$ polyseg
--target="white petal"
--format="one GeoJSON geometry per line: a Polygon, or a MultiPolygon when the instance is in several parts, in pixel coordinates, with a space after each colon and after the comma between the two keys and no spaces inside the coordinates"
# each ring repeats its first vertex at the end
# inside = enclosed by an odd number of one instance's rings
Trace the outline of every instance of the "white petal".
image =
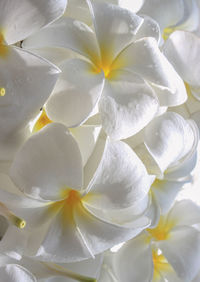
{"type": "Polygon", "coordinates": [[[114,224],[108,221],[103,220],[92,214],[85,209],[82,208],[81,210],[75,210],[75,218],[77,226],[79,229],[83,239],[85,242],[88,248],[93,255],[100,253],[112,247],[117,244],[121,243],[130,239],[134,237],[150,224],[138,227],[138,226],[127,227],[114,224]]]}
{"type": "Polygon", "coordinates": [[[184,5],[183,1],[179,0],[158,1],[154,0],[147,0],[149,1],[145,1],[143,6],[142,7],[139,12],[143,14],[145,14],[151,17],[157,21],[161,27],[161,31],[162,30],[166,27],[174,25],[182,18],[184,11],[184,5]]]}
{"type": "Polygon", "coordinates": [[[102,2],[95,1],[88,1],[89,6],[93,17],[93,22],[95,30],[101,53],[102,61],[102,65],[110,65],[115,57],[129,44],[133,41],[134,37],[143,21],[143,19],[128,10],[121,8],[118,6],[102,2]]]}
{"type": "Polygon", "coordinates": [[[199,87],[200,83],[199,79],[200,67],[196,62],[200,60],[200,39],[192,33],[188,32],[180,31],[173,32],[165,44],[163,52],[179,74],[187,83],[193,86],[199,87]]]}
{"type": "Polygon", "coordinates": [[[60,199],[62,190],[69,187],[73,189],[80,189],[82,186],[82,164],[81,155],[77,144],[73,137],[69,133],[66,127],[60,124],[50,124],[41,131],[32,136],[24,145],[18,153],[11,167],[11,176],[13,180],[20,189],[26,193],[35,197],[40,197],[44,199],[60,199]]]}
{"type": "Polygon", "coordinates": [[[49,206],[52,202],[37,200],[24,196],[22,193],[17,195],[0,189],[0,197],[1,201],[5,206],[17,216],[26,221],[26,229],[28,228],[29,229],[33,227],[39,227],[43,224],[49,221],[49,220],[52,216],[53,215],[49,212],[49,206]]]}
{"type": "Polygon", "coordinates": [[[64,123],[67,127],[73,127],[78,125],[86,120],[95,107],[101,95],[104,85],[104,76],[102,72],[98,74],[92,71],[93,66],[89,63],[85,61],[77,59],[67,60],[61,67],[62,73],[57,83],[53,93],[47,103],[46,108],[47,114],[51,119],[55,121],[64,123]]]}
{"type": "MultiPolygon", "coordinates": [[[[27,246],[27,241],[26,234],[20,229],[15,226],[11,225],[10,225],[7,230],[0,242],[0,250],[1,254],[5,254],[5,255],[15,259],[18,260],[20,260],[24,251],[27,246]]],[[[0,276],[1,278],[1,273],[0,276]]]]}
{"type": "Polygon", "coordinates": [[[122,52],[115,61],[112,67],[114,69],[118,69],[120,68],[131,71],[139,75],[150,83],[158,95],[161,106],[175,106],[184,103],[187,97],[185,87],[183,82],[172,66],[165,57],[160,51],[158,47],[157,41],[153,38],[143,38],[131,44],[122,52]]]}
{"type": "Polygon", "coordinates": [[[160,207],[162,215],[168,212],[172,205],[177,195],[185,183],[183,182],[173,181],[169,181],[164,179],[162,180],[158,180],[158,179],[152,184],[151,189],[152,193],[153,192],[160,207]]]}
{"type": "Polygon", "coordinates": [[[107,140],[107,137],[103,131],[101,131],[101,132],[98,139],[96,143],[96,145],[87,163],[84,168],[84,188],[86,189],[91,181],[91,180],[96,172],[97,169],[101,161],[105,148],[107,140]]]}
{"type": "Polygon", "coordinates": [[[115,272],[120,281],[127,281],[125,282],[133,281],[150,282],[153,276],[153,263],[152,256],[151,245],[147,243],[148,241],[147,237],[144,233],[124,244],[120,249],[114,256],[114,264],[113,262],[115,272]]]}
{"type": "Polygon", "coordinates": [[[177,226],[180,225],[192,225],[196,224],[200,222],[200,207],[196,204],[190,200],[183,200],[181,201],[176,203],[169,213],[168,216],[168,221],[172,221],[175,220],[177,226]]]}
{"type": "Polygon", "coordinates": [[[83,126],[81,126],[70,129],[70,131],[75,138],[79,146],[81,152],[83,163],[83,165],[84,167],[88,160],[91,156],[95,147],[101,130],[101,126],[85,125],[83,126]]]}
{"type": "Polygon", "coordinates": [[[39,57],[21,49],[14,47],[9,47],[7,57],[0,60],[0,67],[1,87],[5,88],[5,96],[1,97],[0,102],[0,121],[1,139],[5,139],[7,134],[13,134],[28,123],[31,118],[35,117],[36,114],[43,105],[49,96],[57,80],[60,70],[55,66],[39,57]]]}
{"type": "Polygon", "coordinates": [[[190,281],[196,276],[199,270],[200,266],[200,232],[191,227],[185,226],[175,228],[170,232],[168,240],[163,241],[159,241],[158,245],[161,250],[180,278],[190,281]]]}
{"type": "Polygon", "coordinates": [[[143,199],[148,192],[153,181],[154,177],[147,174],[147,172],[143,164],[140,160],[127,144],[120,141],[116,142],[108,142],[106,147],[100,164],[88,188],[90,196],[89,195],[88,204],[95,207],[99,207],[109,209],[121,208],[125,208],[129,207],[133,205],[138,201],[143,199]]]}
{"type": "Polygon", "coordinates": [[[146,215],[149,219],[151,222],[151,224],[149,228],[154,228],[158,225],[161,213],[161,209],[160,208],[159,203],[153,193],[149,193],[151,194],[151,203],[146,213],[146,215]]]}
{"type": "MultiPolygon", "coordinates": [[[[68,0],[68,5],[66,10],[65,15],[66,16],[79,20],[89,25],[93,24],[92,23],[92,20],[90,12],[87,4],[86,1],[78,0],[68,0]]],[[[100,2],[106,2],[118,5],[118,0],[97,0],[100,2]]]]}
{"type": "Polygon", "coordinates": [[[147,15],[142,15],[142,16],[144,19],[143,23],[139,29],[135,37],[135,40],[137,40],[144,37],[154,37],[158,42],[159,43],[161,35],[160,32],[160,28],[157,22],[147,15]]]}
{"type": "MultiPolygon", "coordinates": [[[[3,131],[2,134],[3,139],[0,138],[0,154],[1,162],[4,161],[12,161],[16,152],[25,142],[31,134],[30,130],[28,126],[25,127],[25,128],[16,132],[13,132],[13,134],[9,134],[8,136],[3,135],[3,131]]],[[[5,120],[4,122],[6,123],[5,120]]]]}
{"type": "Polygon", "coordinates": [[[135,134],[148,124],[153,118],[156,115],[159,105],[157,98],[151,88],[141,79],[138,82],[130,81],[130,74],[123,74],[119,72],[116,80],[112,80],[106,83],[103,93],[103,97],[100,99],[99,106],[99,110],[101,114],[102,124],[106,132],[111,138],[115,140],[124,139],[130,136],[135,134]]]}
{"type": "Polygon", "coordinates": [[[80,55],[70,50],[65,48],[53,47],[44,47],[42,48],[31,48],[30,51],[37,55],[42,57],[46,59],[51,62],[57,66],[58,66],[63,63],[66,59],[73,58],[80,55]]]}
{"type": "Polygon", "coordinates": [[[84,260],[79,262],[73,263],[58,264],[46,262],[44,263],[40,261],[33,259],[34,258],[24,257],[22,258],[19,263],[24,267],[34,274],[37,279],[37,281],[41,281],[42,278],[43,280],[42,281],[51,281],[51,282],[55,281],[60,281],[69,282],[74,281],[75,277],[71,279],[69,274],[76,276],[81,275],[83,280],[83,281],[87,281],[87,278],[87,277],[91,277],[91,280],[88,280],[88,281],[92,281],[92,276],[93,277],[93,281],[98,276],[100,269],[102,261],[102,255],[100,255],[92,259],[84,260]]]}
{"type": "Polygon", "coordinates": [[[97,42],[94,33],[90,27],[83,23],[73,19],[65,17],[60,21],[43,29],[27,39],[23,43],[23,47],[28,48],[54,47],[67,48],[76,52],[92,60],[98,64],[99,58],[99,52],[97,42]]]}
{"type": "Polygon", "coordinates": [[[44,1],[36,0],[33,1],[29,0],[2,0],[0,4],[0,25],[5,31],[5,38],[8,44],[12,44],[24,39],[25,38],[41,28],[46,25],[53,21],[59,17],[64,13],[66,6],[68,0],[48,0],[44,1]]]}
{"type": "MultiPolygon", "coordinates": [[[[134,149],[135,152],[140,159],[141,159],[145,166],[149,174],[152,174],[157,176],[155,177],[163,178],[163,174],[159,166],[156,162],[152,155],[151,154],[148,150],[148,149],[143,142],[142,144],[137,145],[134,149]]],[[[144,137],[143,138],[144,140],[144,137]]]]}
{"type": "Polygon", "coordinates": [[[29,282],[36,282],[36,278],[26,269],[22,267],[19,265],[12,264],[8,264],[5,266],[1,266],[0,269],[0,274],[2,281],[7,282],[14,282],[18,281],[29,282]]]}
{"type": "Polygon", "coordinates": [[[191,124],[181,116],[173,112],[167,112],[161,116],[156,118],[146,127],[145,131],[145,135],[144,142],[148,150],[156,162],[159,166],[163,173],[170,165],[171,167],[174,165],[183,158],[184,158],[192,152],[193,154],[193,146],[196,142],[197,137],[196,132],[191,124]]]}
{"type": "Polygon", "coordinates": [[[52,221],[48,231],[44,238],[44,239],[36,255],[37,259],[48,261],[63,263],[75,262],[92,257],[92,255],[85,244],[76,225],[71,223],[70,219],[65,217],[65,222],[63,222],[62,210],[52,221]]]}
{"type": "Polygon", "coordinates": [[[87,210],[89,210],[91,213],[105,221],[113,222],[113,223],[129,227],[133,226],[134,227],[141,227],[145,225],[149,225],[150,223],[149,214],[147,218],[146,213],[148,212],[149,208],[149,204],[150,200],[148,196],[145,197],[145,198],[140,201],[139,201],[134,205],[128,208],[124,209],[113,209],[108,211],[107,209],[103,209],[100,207],[95,208],[88,203],[90,202],[85,202],[83,203],[87,210]]]}
{"type": "Polygon", "coordinates": [[[198,5],[196,0],[189,1],[185,0],[184,1],[184,14],[182,18],[177,24],[175,27],[176,28],[181,29],[179,30],[193,31],[196,29],[198,29],[199,21],[199,10],[198,5]]]}

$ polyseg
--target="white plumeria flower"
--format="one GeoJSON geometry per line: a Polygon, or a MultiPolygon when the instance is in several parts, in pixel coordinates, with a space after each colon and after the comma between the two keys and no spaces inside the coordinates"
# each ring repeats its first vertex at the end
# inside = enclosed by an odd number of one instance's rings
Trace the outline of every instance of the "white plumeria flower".
{"type": "Polygon", "coordinates": [[[98,105],[102,120],[103,127],[108,135],[115,139],[125,138],[138,132],[156,115],[159,105],[174,106],[184,103],[186,99],[186,92],[182,81],[173,68],[159,50],[157,42],[159,35],[159,30],[156,23],[149,18],[145,20],[129,11],[113,5],[96,1],[88,2],[93,21],[94,30],[82,22],[69,18],[65,18],[56,25],[51,25],[25,40],[24,47],[29,48],[60,47],[72,50],[81,57],[69,60],[58,66],[62,69],[62,74],[56,86],[53,94],[48,101],[46,107],[48,116],[53,120],[64,123],[67,127],[74,127],[84,122],[93,112],[94,108],[98,105]]]}
{"type": "Polygon", "coordinates": [[[159,208],[161,209],[161,213],[166,213],[170,208],[176,196],[185,183],[191,180],[191,173],[196,165],[197,153],[197,146],[199,138],[199,132],[195,123],[191,120],[186,120],[179,114],[172,112],[166,112],[149,123],[144,130],[137,135],[126,140],[126,141],[134,150],[146,166],[149,173],[156,175],[156,179],[152,185],[151,192],[154,199],[152,203],[154,207],[155,216],[159,220],[159,208]]]}
{"type": "Polygon", "coordinates": [[[27,231],[31,230],[32,241],[39,241],[38,249],[36,256],[42,259],[60,262],[72,262],[89,258],[125,240],[131,239],[151,223],[143,214],[148,205],[148,191],[155,177],[148,175],[144,166],[128,145],[122,142],[106,142],[103,149],[101,143],[95,153],[90,157],[84,169],[84,184],[83,180],[83,172],[81,154],[76,142],[65,126],[58,124],[50,124],[30,138],[16,155],[11,168],[11,177],[19,189],[29,196],[19,198],[10,194],[9,199],[5,194],[1,193],[2,200],[8,207],[27,220],[27,231]]]}
{"type": "MultiPolygon", "coordinates": [[[[23,257],[19,260],[14,259],[4,255],[0,255],[0,276],[2,270],[5,271],[8,264],[11,271],[16,268],[20,270],[22,269],[34,277],[33,281],[42,282],[48,282],[59,281],[72,282],[76,281],[85,282],[93,282],[97,281],[96,278],[98,278],[102,261],[102,255],[98,256],[93,259],[85,260],[81,262],[64,264],[60,264],[60,265],[52,263],[38,261],[33,258],[27,257],[23,257]]],[[[20,281],[27,282],[30,280],[25,280],[19,279],[20,271],[12,273],[13,277],[13,280],[11,280],[10,271],[6,271],[10,280],[5,280],[11,282],[20,281]]]]}
{"type": "Polygon", "coordinates": [[[166,40],[170,34],[176,30],[181,30],[192,31],[198,28],[200,17],[200,10],[198,7],[196,0],[159,0],[161,1],[153,0],[146,0],[143,5],[139,12],[139,13],[148,15],[154,19],[159,23],[164,40],[166,40]]]}
{"type": "Polygon", "coordinates": [[[2,0],[0,3],[0,110],[0,129],[1,133],[0,140],[0,153],[2,161],[12,160],[14,152],[24,141],[30,134],[27,125],[28,121],[32,118],[45,102],[49,96],[54,86],[60,72],[58,68],[45,60],[29,52],[17,47],[11,45],[27,37],[58,18],[64,13],[67,1],[65,0],[48,1],[33,0],[2,0]]]}
{"type": "Polygon", "coordinates": [[[186,103],[182,106],[185,107],[185,112],[190,116],[194,113],[200,110],[200,83],[199,79],[200,75],[200,68],[198,62],[200,58],[200,38],[190,32],[177,31],[173,33],[165,43],[163,47],[163,51],[166,56],[171,63],[184,81],[185,82],[188,96],[188,101],[187,99],[186,103]]]}
{"type": "MultiPolygon", "coordinates": [[[[165,217],[161,217],[160,221],[157,227],[153,229],[148,229],[137,237],[124,244],[119,250],[119,251],[106,258],[110,260],[108,267],[111,273],[115,279],[109,281],[114,281],[135,282],[139,281],[146,282],[162,282],[160,281],[177,282],[184,281],[188,282],[192,281],[198,273],[200,266],[200,232],[192,226],[200,221],[200,208],[192,202],[187,200],[176,203],[170,211],[165,217]]],[[[106,268],[104,267],[103,271],[105,272],[106,268]]]]}

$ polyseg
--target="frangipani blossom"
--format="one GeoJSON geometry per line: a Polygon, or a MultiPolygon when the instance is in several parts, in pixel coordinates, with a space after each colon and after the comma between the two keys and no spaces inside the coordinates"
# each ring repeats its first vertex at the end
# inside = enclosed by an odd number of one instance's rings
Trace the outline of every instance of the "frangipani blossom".
{"type": "Polygon", "coordinates": [[[30,134],[27,124],[45,102],[49,96],[57,80],[60,71],[57,67],[38,56],[14,46],[9,45],[14,44],[32,34],[44,26],[55,20],[63,14],[66,7],[67,0],[49,0],[45,1],[35,0],[2,0],[0,4],[0,110],[0,129],[1,133],[0,140],[0,153],[2,161],[12,160],[14,154],[17,149],[30,134]]]}
{"type": "Polygon", "coordinates": [[[147,174],[145,167],[139,159],[124,142],[111,142],[107,141],[101,158],[97,150],[98,159],[92,154],[84,169],[84,185],[83,181],[83,172],[81,154],[76,142],[65,126],[58,124],[50,124],[31,137],[16,155],[11,168],[11,177],[19,189],[29,196],[19,200],[13,195],[8,197],[1,195],[4,203],[14,210],[19,216],[23,215],[27,223],[27,230],[31,230],[32,240],[40,240],[36,255],[39,259],[60,262],[73,262],[92,257],[116,244],[133,237],[150,224],[149,219],[142,215],[148,204],[148,191],[155,177],[147,174]],[[122,218],[126,218],[129,211],[129,219],[124,222],[122,218]]]}
{"type": "Polygon", "coordinates": [[[177,31],[173,33],[165,43],[163,47],[163,52],[179,74],[184,81],[186,85],[187,95],[188,93],[188,99],[184,105],[183,105],[188,113],[188,116],[200,110],[200,83],[199,79],[200,75],[200,68],[198,63],[197,63],[200,59],[200,38],[191,32],[177,31]]]}
{"type": "MultiPolygon", "coordinates": [[[[166,213],[170,208],[176,196],[185,183],[191,180],[191,173],[196,164],[197,150],[197,146],[199,138],[199,131],[195,123],[191,120],[186,120],[179,114],[172,112],[167,112],[153,119],[135,139],[134,136],[126,140],[126,141],[134,150],[144,163],[149,173],[156,175],[156,179],[151,187],[151,193],[154,198],[153,205],[157,205],[161,209],[161,213],[166,213]]],[[[159,218],[159,211],[156,207],[156,217],[159,218]]]]}
{"type": "Polygon", "coordinates": [[[132,282],[142,281],[143,282],[154,282],[163,281],[176,282],[185,281],[189,282],[193,280],[198,273],[200,266],[200,232],[192,226],[200,221],[200,208],[192,202],[187,200],[176,203],[170,211],[165,217],[161,217],[158,226],[153,229],[148,229],[138,236],[123,245],[118,252],[112,254],[109,258],[111,260],[110,264],[112,272],[117,281],[132,282]]]}
{"type": "Polygon", "coordinates": [[[173,31],[180,30],[192,31],[198,28],[200,17],[200,10],[197,4],[197,0],[158,0],[160,1],[154,0],[146,0],[143,5],[139,12],[139,13],[147,15],[151,17],[158,22],[162,32],[163,37],[165,41],[173,31]]]}
{"type": "Polygon", "coordinates": [[[65,18],[57,24],[51,25],[24,41],[23,46],[28,48],[60,47],[69,49],[79,54],[79,58],[71,59],[64,62],[60,66],[62,74],[46,106],[47,113],[50,119],[63,123],[70,128],[85,122],[92,113],[97,105],[101,115],[103,128],[112,139],[119,139],[128,137],[140,131],[156,115],[159,105],[174,106],[184,103],[186,99],[186,94],[183,82],[160,51],[157,42],[159,32],[155,21],[149,19],[145,20],[129,11],[114,5],[95,1],[88,1],[90,12],[92,16],[94,29],[79,21],[69,18],[65,18]]]}

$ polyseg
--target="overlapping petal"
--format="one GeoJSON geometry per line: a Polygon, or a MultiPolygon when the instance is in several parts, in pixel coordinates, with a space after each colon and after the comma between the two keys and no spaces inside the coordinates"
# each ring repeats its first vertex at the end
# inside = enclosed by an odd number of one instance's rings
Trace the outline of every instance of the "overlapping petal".
{"type": "Polygon", "coordinates": [[[82,22],[80,22],[77,20],[65,17],[57,23],[49,26],[41,30],[34,35],[26,39],[23,43],[23,47],[30,49],[32,48],[53,47],[62,47],[67,48],[76,52],[94,61],[99,62],[100,57],[97,40],[96,39],[95,34],[91,28],[82,22]]]}
{"type": "Polygon", "coordinates": [[[140,78],[134,78],[134,75],[125,72],[125,73],[119,71],[111,72],[111,80],[107,81],[103,91],[103,95],[99,103],[99,110],[101,114],[102,124],[106,132],[111,138],[116,140],[123,139],[135,134],[139,131],[151,121],[156,114],[158,110],[159,104],[157,98],[151,88],[140,78]],[[115,79],[112,79],[113,75],[115,79]]]}
{"type": "Polygon", "coordinates": [[[120,141],[116,142],[111,142],[107,143],[107,146],[100,164],[88,188],[91,195],[86,203],[97,208],[106,208],[107,210],[119,208],[120,209],[129,207],[133,205],[138,201],[143,199],[147,194],[154,179],[154,177],[147,174],[147,172],[143,164],[133,151],[128,146],[128,145],[120,141]],[[122,158],[123,155],[126,158],[122,158]]]}
{"type": "Polygon", "coordinates": [[[11,174],[12,178],[18,187],[24,192],[35,197],[40,197],[47,200],[60,199],[62,198],[62,190],[67,188],[80,189],[82,186],[82,161],[80,151],[76,142],[67,130],[65,126],[58,124],[50,124],[43,130],[31,137],[17,154],[11,168],[11,174]]]}
{"type": "Polygon", "coordinates": [[[1,266],[0,269],[0,273],[2,281],[7,282],[13,282],[20,281],[20,280],[24,282],[36,282],[36,278],[26,269],[20,266],[21,265],[13,264],[8,264],[4,266],[1,266]]]}
{"type": "Polygon", "coordinates": [[[187,97],[186,91],[183,82],[172,66],[167,60],[163,54],[159,50],[157,42],[154,38],[144,38],[137,41],[130,45],[117,57],[112,66],[113,69],[123,69],[131,71],[139,75],[151,84],[151,85],[155,90],[158,96],[161,106],[175,106],[181,104],[185,102],[187,97]]]}
{"type": "Polygon", "coordinates": [[[4,32],[5,30],[5,39],[8,44],[12,44],[24,39],[29,36],[36,31],[38,31],[42,27],[50,23],[55,20],[63,14],[66,8],[67,0],[50,0],[44,1],[36,0],[32,1],[28,0],[2,0],[0,4],[0,25],[4,32]]]}
{"type": "Polygon", "coordinates": [[[158,242],[158,245],[169,262],[173,267],[177,273],[180,278],[191,281],[197,274],[199,270],[200,264],[200,233],[192,227],[186,226],[175,227],[170,233],[168,240],[158,242]]]}
{"type": "Polygon", "coordinates": [[[99,100],[104,86],[104,76],[103,72],[95,74],[93,65],[83,60],[76,59],[72,59],[67,61],[60,66],[62,71],[60,78],[57,83],[53,93],[47,103],[46,108],[47,114],[51,119],[55,121],[64,123],[66,126],[71,127],[76,126],[83,122],[87,119],[99,100]]]}
{"type": "Polygon", "coordinates": [[[163,51],[165,55],[169,60],[172,64],[181,77],[189,84],[195,87],[199,87],[200,85],[199,79],[200,67],[196,62],[200,60],[199,49],[200,51],[200,39],[195,35],[190,32],[181,31],[177,31],[172,34],[166,42],[163,48],[163,51]]]}
{"type": "Polygon", "coordinates": [[[141,234],[133,240],[132,240],[127,243],[120,249],[118,253],[116,253],[113,259],[114,271],[118,277],[119,281],[127,281],[125,282],[134,281],[139,281],[148,282],[152,280],[153,274],[153,268],[152,251],[145,234],[141,234]]]}

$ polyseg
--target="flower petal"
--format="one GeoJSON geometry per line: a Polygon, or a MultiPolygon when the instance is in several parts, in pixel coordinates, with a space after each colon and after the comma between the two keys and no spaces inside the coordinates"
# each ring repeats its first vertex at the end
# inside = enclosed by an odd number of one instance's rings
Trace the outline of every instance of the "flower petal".
{"type": "Polygon", "coordinates": [[[65,217],[65,222],[63,222],[62,210],[52,221],[47,233],[45,236],[43,241],[36,255],[36,258],[45,261],[49,261],[60,263],[67,263],[81,261],[81,260],[93,257],[93,256],[88,249],[84,242],[76,225],[71,223],[70,218],[65,217]]]}
{"type": "Polygon", "coordinates": [[[0,274],[2,281],[7,282],[14,282],[18,281],[29,282],[36,282],[36,278],[26,269],[19,265],[15,264],[8,264],[5,266],[1,266],[0,269],[0,274]]]}
{"type": "Polygon", "coordinates": [[[103,131],[101,131],[95,147],[89,159],[84,168],[84,189],[88,189],[87,188],[93,177],[100,163],[105,149],[106,143],[108,138],[107,137],[103,131]]]}
{"type": "Polygon", "coordinates": [[[172,33],[168,40],[165,43],[163,51],[165,55],[171,63],[182,78],[189,84],[195,87],[200,87],[199,75],[200,71],[200,66],[196,62],[200,60],[200,39],[195,35],[190,32],[178,31],[172,33]]]}
{"type": "Polygon", "coordinates": [[[103,66],[109,66],[113,60],[118,54],[120,52],[133,41],[134,37],[142,23],[143,19],[126,9],[121,8],[118,6],[110,4],[104,2],[94,1],[88,1],[89,7],[93,18],[93,22],[95,30],[101,53],[102,62],[103,66]]]}
{"type": "Polygon", "coordinates": [[[150,1],[145,1],[141,9],[140,9],[139,13],[148,15],[149,16],[156,20],[159,24],[162,30],[166,27],[168,27],[174,25],[182,18],[184,11],[184,5],[183,1],[179,0],[158,1],[152,0],[148,0],[150,1]]]}
{"type": "Polygon", "coordinates": [[[60,199],[61,195],[62,189],[66,189],[69,187],[73,189],[80,189],[82,186],[82,164],[81,155],[77,144],[73,137],[69,133],[66,127],[60,124],[49,124],[42,130],[34,135],[28,140],[17,154],[15,159],[11,167],[11,176],[13,180],[19,188],[22,191],[34,197],[40,197],[44,199],[51,200],[60,199]]]}
{"type": "Polygon", "coordinates": [[[88,248],[93,255],[100,253],[112,247],[117,244],[121,243],[130,239],[134,237],[150,224],[146,222],[144,226],[132,226],[130,227],[122,226],[103,220],[95,215],[82,208],[81,210],[75,210],[75,217],[76,223],[85,242],[88,248]]]}
{"type": "Polygon", "coordinates": [[[124,139],[130,136],[135,134],[148,124],[153,118],[156,115],[159,105],[157,98],[151,88],[141,79],[139,81],[135,82],[130,81],[130,74],[123,74],[119,72],[118,75],[114,72],[117,77],[115,80],[111,80],[106,84],[103,92],[103,96],[100,100],[99,105],[99,110],[101,114],[102,124],[106,132],[111,138],[115,140],[124,139]]]}
{"type": "Polygon", "coordinates": [[[197,274],[199,270],[200,266],[200,232],[191,227],[186,226],[182,226],[173,229],[170,233],[168,240],[160,241],[158,243],[159,248],[161,249],[164,255],[172,266],[180,278],[186,280],[191,281],[197,274]]]}
{"type": "Polygon", "coordinates": [[[159,43],[161,35],[160,32],[160,28],[157,22],[147,15],[142,15],[143,19],[144,19],[143,23],[139,29],[135,37],[135,40],[137,40],[141,38],[148,37],[154,37],[158,42],[159,43]]]}
{"type": "Polygon", "coordinates": [[[148,241],[146,234],[142,233],[142,234],[133,239],[126,243],[120,248],[118,252],[114,254],[114,272],[119,279],[119,281],[137,281],[148,282],[152,280],[153,274],[153,263],[152,256],[151,245],[147,243],[148,241]]]}
{"type": "Polygon", "coordinates": [[[183,200],[176,203],[171,210],[168,215],[168,221],[172,221],[175,220],[176,224],[176,226],[183,225],[193,225],[199,223],[200,223],[200,207],[196,204],[190,200],[183,200]]]}
{"type": "Polygon", "coordinates": [[[89,116],[95,107],[101,95],[104,85],[104,76],[102,72],[98,74],[92,71],[93,66],[89,63],[85,61],[77,59],[67,60],[61,67],[62,73],[57,83],[53,93],[46,104],[46,108],[47,114],[52,120],[63,123],[68,127],[73,127],[79,125],[85,121],[89,116]]]}
{"type": "Polygon", "coordinates": [[[116,142],[108,142],[106,147],[100,164],[88,188],[89,192],[89,197],[87,201],[88,204],[97,208],[99,207],[108,209],[120,209],[129,207],[133,205],[138,201],[143,199],[148,192],[153,181],[154,177],[147,174],[147,172],[143,164],[137,156],[131,149],[128,145],[120,141],[116,142]]]}
{"type": "Polygon", "coordinates": [[[85,125],[82,126],[76,127],[75,128],[71,128],[70,131],[75,138],[79,146],[81,153],[84,167],[92,154],[95,147],[101,130],[101,126],[85,125]]]}
{"type": "Polygon", "coordinates": [[[193,146],[196,142],[197,137],[196,134],[196,130],[191,123],[180,116],[180,115],[173,112],[166,112],[161,116],[154,119],[145,129],[145,135],[144,142],[148,150],[160,168],[163,173],[169,166],[174,166],[183,158],[184,158],[192,152],[193,154],[193,146]]]}
{"type": "Polygon", "coordinates": [[[157,41],[153,38],[143,38],[129,45],[117,58],[112,65],[112,69],[123,69],[131,71],[139,75],[144,79],[148,81],[157,93],[161,106],[175,106],[184,103],[187,97],[185,87],[183,82],[172,66],[165,57],[159,50],[157,41]]]}
{"type": "Polygon", "coordinates": [[[0,102],[0,118],[1,140],[5,139],[7,135],[14,134],[28,123],[38,112],[49,96],[57,80],[60,70],[55,66],[43,59],[27,51],[14,47],[9,47],[9,49],[7,57],[0,59],[0,78],[1,87],[5,87],[5,96],[1,97],[0,102]]]}
{"type": "Polygon", "coordinates": [[[151,191],[152,191],[156,199],[159,204],[161,211],[162,214],[164,214],[168,212],[172,205],[177,195],[185,183],[186,182],[170,181],[164,179],[162,180],[157,179],[152,185],[151,187],[151,191]]]}
{"type": "Polygon", "coordinates": [[[56,47],[67,48],[76,52],[88,58],[93,61],[97,62],[100,60],[98,46],[95,35],[91,28],[82,22],[67,17],[63,17],[60,21],[53,24],[41,30],[32,36],[27,39],[23,43],[23,48],[30,48],[56,47]]]}
{"type": "Polygon", "coordinates": [[[2,0],[0,4],[0,25],[5,31],[5,39],[8,44],[12,44],[22,40],[41,28],[46,25],[55,20],[63,14],[66,8],[67,0],[48,0],[44,1],[36,0],[33,1],[29,0],[2,0]]]}

